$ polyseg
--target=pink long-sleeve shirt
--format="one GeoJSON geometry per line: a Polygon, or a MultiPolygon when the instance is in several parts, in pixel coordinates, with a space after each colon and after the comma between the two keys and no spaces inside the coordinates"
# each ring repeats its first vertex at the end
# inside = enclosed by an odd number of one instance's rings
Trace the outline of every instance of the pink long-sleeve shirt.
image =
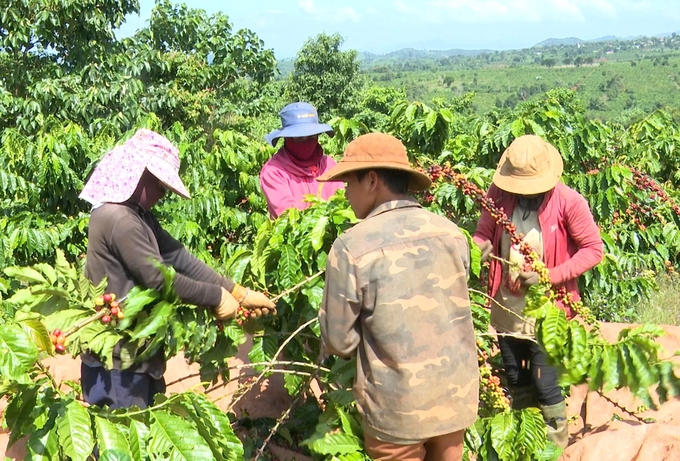
{"type": "MultiPolygon", "coordinates": [[[[575,300],[581,299],[578,290],[578,277],[598,264],[603,259],[603,244],[598,226],[595,222],[587,202],[581,194],[559,182],[555,188],[547,192],[538,212],[544,248],[543,260],[550,272],[550,281],[553,286],[564,285],[567,291],[573,295],[575,300]]],[[[489,212],[483,210],[473,238],[475,242],[480,243],[487,240],[493,242],[493,254],[500,255],[500,242],[503,229],[495,223],[489,212]]],[[[506,192],[492,185],[486,195],[492,199],[498,208],[503,208],[507,216],[512,216],[517,200],[517,196],[506,192]]],[[[500,261],[491,259],[489,272],[490,296],[494,298],[502,282],[502,266],[500,261]]],[[[570,319],[575,314],[568,308],[562,306],[570,319]]]]}
{"type": "Polygon", "coordinates": [[[272,218],[276,218],[289,208],[305,209],[310,205],[304,201],[304,195],[318,195],[325,200],[334,195],[337,190],[344,187],[343,182],[317,182],[316,178],[337,164],[331,157],[323,155],[317,165],[304,167],[295,163],[288,152],[282,147],[262,168],[260,174],[260,184],[267,201],[269,213],[272,218]]]}

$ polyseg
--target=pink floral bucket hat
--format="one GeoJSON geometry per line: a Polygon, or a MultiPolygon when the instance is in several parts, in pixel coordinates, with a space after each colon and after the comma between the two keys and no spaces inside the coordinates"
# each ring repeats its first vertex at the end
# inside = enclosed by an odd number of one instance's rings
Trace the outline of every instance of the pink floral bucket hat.
{"type": "Polygon", "coordinates": [[[146,129],[140,129],[129,139],[121,145],[115,147],[101,159],[79,196],[82,199],[87,201],[96,206],[106,202],[119,203],[127,201],[135,191],[144,171],[147,170],[165,185],[168,189],[185,198],[191,197],[179,176],[180,161],[179,156],[179,150],[165,137],[153,131],[146,129]]]}

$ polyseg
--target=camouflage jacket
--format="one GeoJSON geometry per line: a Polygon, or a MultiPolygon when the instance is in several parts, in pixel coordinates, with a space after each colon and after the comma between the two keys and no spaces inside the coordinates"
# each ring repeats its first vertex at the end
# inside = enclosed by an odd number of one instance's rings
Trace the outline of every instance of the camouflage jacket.
{"type": "Polygon", "coordinates": [[[385,203],[373,210],[367,218],[336,239],[327,259],[325,294],[319,316],[322,338],[328,351],[343,357],[357,355],[357,369],[354,392],[365,425],[376,432],[403,440],[420,440],[464,429],[475,422],[478,404],[478,369],[476,347],[467,288],[467,279],[469,247],[466,238],[456,225],[444,218],[422,209],[416,201],[399,200],[385,203]]]}

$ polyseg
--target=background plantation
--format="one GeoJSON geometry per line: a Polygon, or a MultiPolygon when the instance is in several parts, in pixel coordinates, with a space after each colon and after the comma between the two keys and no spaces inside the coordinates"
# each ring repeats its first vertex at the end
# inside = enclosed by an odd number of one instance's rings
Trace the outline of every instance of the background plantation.
{"type": "MultiPolygon", "coordinates": [[[[645,37],[627,40],[602,40],[587,42],[578,39],[546,40],[529,49],[500,51],[482,50],[464,50],[428,51],[405,49],[382,55],[359,53],[358,58],[363,73],[377,85],[404,89],[408,98],[426,101],[436,97],[446,98],[457,97],[469,92],[475,92],[474,107],[477,113],[483,114],[495,107],[513,107],[520,102],[539,98],[546,91],[555,87],[573,88],[586,106],[586,114],[590,117],[627,122],[648,112],[663,107],[676,108],[680,103],[679,89],[680,81],[680,37],[673,34],[666,37],[645,37]]],[[[279,61],[279,69],[284,77],[292,71],[293,60],[279,61]]]]}
{"type": "MultiPolygon", "coordinates": [[[[361,57],[353,50],[343,51],[340,35],[311,37],[285,72],[277,75],[274,53],[250,30],[234,31],[226,15],[214,15],[159,0],[147,26],[132,37],[117,39],[113,32],[126,15],[140,8],[135,0],[106,0],[95,9],[80,1],[11,0],[0,18],[0,258],[2,303],[0,313],[0,394],[10,401],[2,420],[14,441],[27,434],[30,460],[88,459],[96,442],[106,460],[181,459],[270,459],[262,444],[270,437],[322,460],[363,460],[361,428],[350,388],[355,364],[322,355],[316,316],[323,292],[322,270],[332,241],[356,220],[341,193],[304,211],[291,210],[275,221],[269,220],[257,177],[261,166],[274,152],[262,136],[279,125],[278,112],[286,103],[301,99],[314,103],[336,132],[335,138],[320,137],[327,153],[339,158],[349,140],[369,131],[387,131],[402,139],[413,162],[439,179],[430,191],[418,197],[425,206],[473,232],[481,208],[469,193],[471,185],[486,189],[501,153],[515,137],[531,132],[558,146],[565,160],[565,182],[587,196],[605,242],[606,260],[580,280],[585,303],[599,320],[678,322],[676,315],[654,316],[641,307],[674,301],[680,249],[678,90],[678,38],[596,43],[460,56],[361,57]],[[78,400],[78,385],[60,390],[39,360],[53,354],[48,334],[94,315],[93,299],[104,291],[82,278],[89,209],[77,196],[98,158],[141,126],[160,131],[180,148],[183,179],[193,197],[189,201],[170,196],[156,209],[163,226],[211,266],[241,282],[279,295],[277,316],[245,326],[254,339],[249,356],[260,376],[281,372],[294,404],[279,420],[250,420],[247,415],[222,412],[202,394],[184,393],[162,398],[151,410],[127,412],[83,407],[78,400]],[[317,380],[324,393],[321,404],[308,393],[311,380],[317,380]],[[471,183],[456,182],[462,173],[471,183]]],[[[680,383],[670,362],[663,360],[653,340],[662,333],[656,326],[625,330],[617,344],[607,344],[597,333],[565,319],[543,293],[534,291],[530,310],[540,324],[540,340],[563,372],[563,385],[587,382],[594,391],[628,386],[649,407],[680,394],[680,383]]],[[[93,323],[79,331],[67,348],[74,355],[87,346],[107,356],[121,336],[150,341],[172,356],[182,350],[201,366],[201,377],[207,382],[229,378],[228,360],[247,336],[234,321],[219,326],[207,312],[177,303],[170,293],[139,292],[126,301],[126,321],[113,328],[93,323]]],[[[475,246],[470,284],[483,374],[481,416],[466,438],[467,454],[484,460],[556,460],[558,449],[546,442],[544,422],[537,410],[509,411],[497,378],[502,377],[489,335],[483,272],[475,246]]]]}
{"type": "Polygon", "coordinates": [[[666,106],[677,106],[680,74],[677,66],[680,61],[680,53],[669,56],[667,66],[655,65],[651,59],[630,62],[622,61],[602,61],[577,67],[573,65],[556,65],[549,67],[532,63],[520,65],[492,64],[480,69],[468,70],[449,70],[394,72],[382,73],[367,71],[369,76],[378,84],[391,85],[405,89],[409,98],[425,100],[437,97],[459,96],[468,92],[475,92],[474,108],[479,113],[485,113],[496,107],[513,107],[520,102],[539,98],[549,89],[556,87],[573,88],[586,106],[586,114],[591,117],[627,122],[647,112],[666,106]]]}

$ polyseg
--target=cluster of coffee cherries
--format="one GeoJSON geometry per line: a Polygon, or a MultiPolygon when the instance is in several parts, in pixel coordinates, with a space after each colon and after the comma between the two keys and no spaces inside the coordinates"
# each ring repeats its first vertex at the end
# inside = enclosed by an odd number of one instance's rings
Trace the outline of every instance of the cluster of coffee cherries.
{"type": "Polygon", "coordinates": [[[104,324],[110,324],[115,327],[118,321],[122,320],[124,318],[124,314],[122,308],[116,299],[116,295],[113,293],[107,293],[101,296],[100,296],[95,299],[95,309],[98,313],[104,309],[108,310],[101,316],[100,321],[104,324]]]}
{"type": "MultiPolygon", "coordinates": [[[[235,320],[238,325],[241,326],[251,317],[251,312],[247,309],[241,306],[239,306],[236,313],[235,320]]],[[[224,324],[222,320],[217,320],[216,325],[217,323],[217,328],[220,332],[224,330],[224,324]]]]}
{"type": "Polygon", "coordinates": [[[676,215],[680,216],[680,206],[674,203],[673,201],[659,183],[649,176],[634,168],[630,168],[633,174],[635,184],[638,189],[644,192],[649,192],[649,197],[654,200],[658,199],[663,203],[669,203],[673,211],[676,215]]]}
{"type": "Polygon", "coordinates": [[[251,312],[247,309],[241,306],[239,306],[235,318],[238,325],[240,326],[250,318],[251,314],[251,312]]]}
{"type": "Polygon", "coordinates": [[[275,316],[277,315],[277,308],[270,309],[265,307],[252,310],[247,309],[241,306],[239,306],[235,317],[237,324],[241,326],[248,320],[252,318],[257,318],[270,315],[275,316]]]}
{"type": "Polygon", "coordinates": [[[564,306],[581,317],[586,323],[596,328],[600,328],[596,318],[588,307],[584,305],[582,301],[574,299],[572,293],[568,292],[564,286],[560,286],[554,294],[554,299],[561,302],[564,306]]]}
{"type": "Polygon", "coordinates": [[[518,235],[516,227],[508,217],[502,208],[497,208],[493,200],[487,197],[485,192],[475,184],[471,182],[462,174],[455,172],[449,167],[443,167],[439,165],[434,165],[429,168],[428,172],[433,181],[445,179],[451,182],[464,193],[463,194],[469,197],[490,214],[496,223],[504,228],[511,237],[511,242],[518,245],[522,244],[522,234],[518,235]]]}
{"type": "Polygon", "coordinates": [[[68,343],[67,337],[65,333],[59,329],[56,329],[51,332],[49,336],[55,352],[59,354],[64,354],[66,351],[66,347],[68,343]]]}
{"type": "Polygon", "coordinates": [[[646,231],[646,226],[643,222],[643,219],[651,219],[665,225],[667,220],[652,206],[631,202],[625,212],[633,221],[641,231],[646,231]]]}
{"type": "Polygon", "coordinates": [[[525,264],[530,267],[524,271],[529,271],[538,273],[539,278],[539,283],[544,284],[550,284],[550,274],[548,269],[538,256],[538,255],[528,244],[524,243],[520,246],[520,252],[524,255],[525,259],[525,264]],[[525,249],[521,246],[526,245],[525,249]]]}
{"type": "MultiPolygon", "coordinates": [[[[241,326],[247,321],[252,318],[269,315],[277,315],[277,308],[271,309],[266,308],[258,309],[252,311],[242,306],[239,306],[236,313],[235,320],[238,325],[241,326]]],[[[221,320],[217,320],[217,327],[219,331],[224,331],[224,324],[221,320]]]]}
{"type": "MultiPolygon", "coordinates": [[[[509,234],[512,245],[519,245],[519,252],[525,257],[525,264],[530,266],[532,271],[538,273],[540,283],[550,286],[550,282],[548,269],[531,246],[523,241],[523,235],[517,233],[516,227],[509,218],[502,207],[498,208],[493,200],[486,196],[485,192],[468,180],[463,174],[455,172],[449,167],[434,165],[429,168],[428,172],[433,181],[446,179],[450,181],[467,196],[477,203],[480,207],[488,212],[496,224],[504,229],[509,234]]],[[[588,309],[580,301],[576,302],[568,292],[562,287],[555,293],[551,288],[551,297],[555,300],[560,301],[564,306],[568,307],[585,319],[594,321],[594,318],[588,309]]]]}
{"type": "Polygon", "coordinates": [[[501,381],[498,376],[493,374],[493,370],[489,362],[489,357],[487,351],[483,349],[478,340],[478,361],[480,376],[480,399],[485,407],[491,411],[497,411],[502,412],[510,408],[510,402],[501,385],[501,381]]]}

